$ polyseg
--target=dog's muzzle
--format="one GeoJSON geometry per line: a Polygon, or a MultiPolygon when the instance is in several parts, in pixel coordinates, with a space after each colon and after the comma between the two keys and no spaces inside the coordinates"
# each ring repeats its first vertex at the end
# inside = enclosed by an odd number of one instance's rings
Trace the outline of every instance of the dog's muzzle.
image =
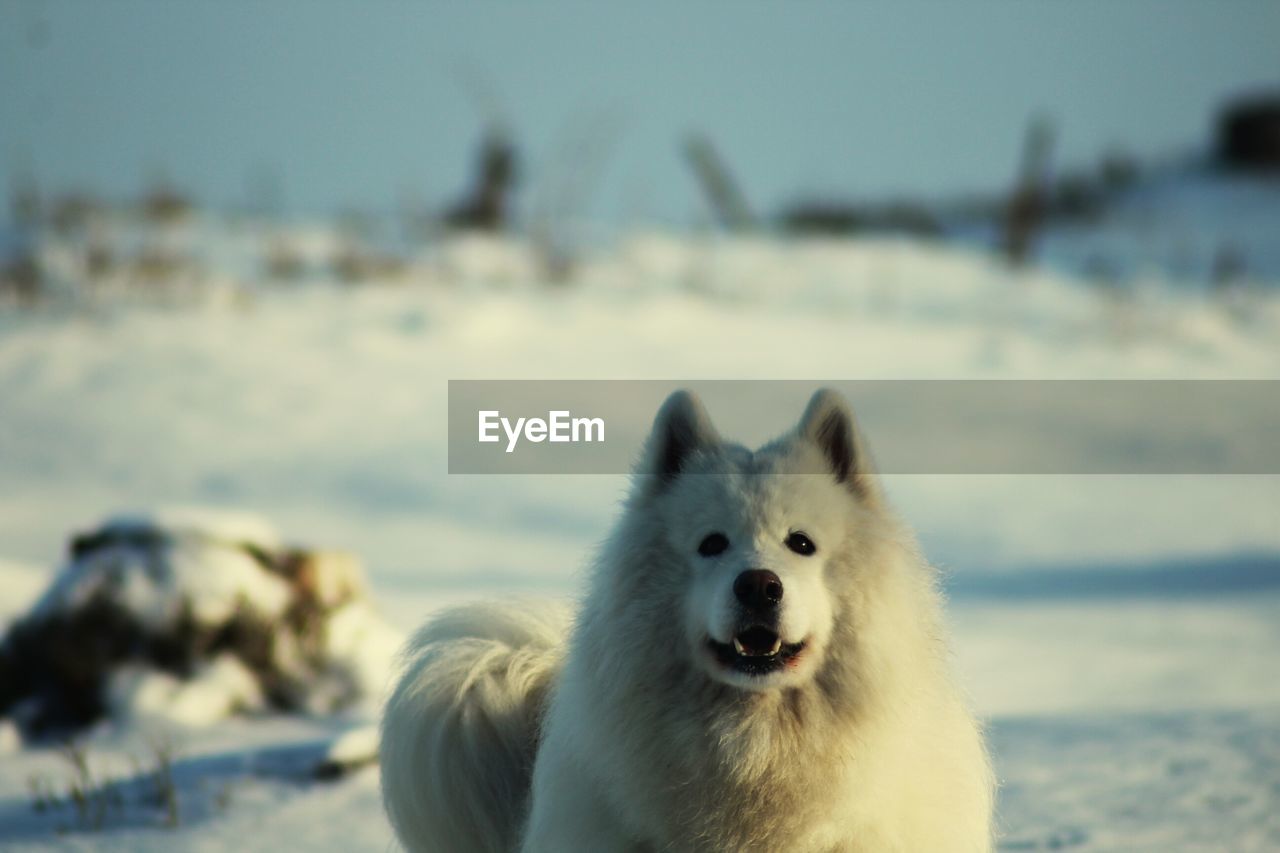
{"type": "Polygon", "coordinates": [[[749,675],[765,675],[782,670],[802,652],[805,646],[805,642],[785,643],[775,629],[762,625],[752,625],[736,632],[729,643],[722,643],[708,638],[708,646],[719,664],[729,669],[749,675]]]}

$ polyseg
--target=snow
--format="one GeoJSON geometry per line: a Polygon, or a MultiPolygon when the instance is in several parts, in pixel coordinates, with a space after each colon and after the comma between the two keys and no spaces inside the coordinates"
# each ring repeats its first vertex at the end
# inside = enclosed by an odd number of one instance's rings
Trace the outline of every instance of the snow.
{"type": "MultiPolygon", "coordinates": [[[[182,227],[210,285],[159,300],[128,291],[86,291],[68,259],[64,303],[0,317],[0,620],[38,600],[69,534],[126,509],[180,504],[262,513],[218,528],[230,540],[300,542],[361,557],[377,607],[395,627],[383,632],[358,609],[335,616],[331,645],[355,671],[374,673],[405,632],[438,607],[510,593],[571,597],[593,546],[612,523],[625,484],[621,476],[451,476],[445,473],[446,380],[464,378],[898,378],[1280,379],[1280,298],[1273,279],[1229,302],[1169,284],[1157,268],[1122,297],[1061,270],[1012,270],[977,251],[891,239],[844,242],[635,234],[586,255],[571,283],[547,284],[534,246],[476,236],[423,249],[397,283],[348,287],[328,281],[263,282],[250,259],[261,233],[197,220],[182,227]]],[[[1274,676],[1280,625],[1280,476],[938,476],[891,476],[888,491],[947,577],[958,665],[991,731],[1000,778],[1005,849],[1264,849],[1280,845],[1280,682],[1274,676]]],[[[240,849],[387,849],[393,844],[378,801],[376,768],[357,769],[337,781],[317,781],[313,769],[327,760],[357,762],[371,735],[360,715],[200,719],[194,710],[179,724],[154,709],[256,707],[236,666],[220,660],[190,683],[133,673],[115,685],[133,721],[95,727],[86,741],[112,777],[138,779],[128,755],[147,757],[146,737],[159,727],[176,739],[174,777],[183,814],[177,827],[132,787],[103,831],[80,826],[72,807],[33,811],[30,778],[67,779],[67,763],[45,744],[9,752],[0,768],[0,844],[7,848],[240,849]],[[200,692],[212,683],[222,698],[211,704],[200,692]]],[[[318,264],[340,237],[321,224],[276,229],[318,264]]],[[[722,431],[753,442],[789,427],[797,412],[764,412],[753,423],[720,423],[722,431]]],[[[137,607],[162,619],[169,604],[163,587],[129,588],[137,607]]],[[[228,605],[227,588],[200,589],[212,620],[228,605]]],[[[178,561],[175,584],[208,583],[178,561]]],[[[264,586],[252,595],[270,612],[279,598],[264,586]]],[[[46,602],[79,594],[74,585],[45,592],[46,602]]]]}
{"type": "Polygon", "coordinates": [[[1280,274],[1280,244],[1276,239],[1276,211],[1280,204],[1280,185],[1243,176],[1230,177],[1196,172],[1174,173],[1159,180],[1146,180],[1124,193],[1094,223],[1051,228],[1042,250],[1050,261],[1065,268],[1105,274],[1122,287],[1126,280],[1159,272],[1189,288],[1195,282],[1211,282],[1225,271],[1219,268],[1225,263],[1237,265],[1236,275],[1247,282],[1274,281],[1280,274]]]}
{"type": "Polygon", "coordinates": [[[1001,847],[1007,850],[1204,851],[1273,851],[1280,840],[1280,810],[1276,810],[1276,763],[1280,755],[1280,715],[1273,710],[1265,713],[1229,712],[1117,714],[1004,719],[993,729],[992,740],[997,756],[1009,757],[999,764],[1002,788],[999,810],[1006,828],[1001,847]]]}
{"type": "Polygon", "coordinates": [[[111,717],[128,725],[145,725],[151,721],[174,722],[196,727],[212,725],[238,711],[262,711],[267,707],[256,678],[235,656],[224,654],[201,666],[189,679],[179,679],[166,673],[141,666],[122,667],[113,674],[107,688],[111,717]]]}

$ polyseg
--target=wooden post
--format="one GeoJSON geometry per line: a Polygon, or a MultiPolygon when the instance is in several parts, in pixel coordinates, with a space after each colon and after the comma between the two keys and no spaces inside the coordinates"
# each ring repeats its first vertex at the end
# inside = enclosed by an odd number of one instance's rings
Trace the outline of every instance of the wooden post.
{"type": "Polygon", "coordinates": [[[1053,126],[1048,120],[1041,118],[1031,122],[1025,137],[1019,177],[1007,205],[1003,238],[1003,249],[1010,264],[1023,265],[1031,253],[1036,236],[1042,226],[1046,207],[1045,184],[1054,135],[1053,126]]]}
{"type": "Polygon", "coordinates": [[[705,198],[723,227],[731,231],[739,232],[753,230],[756,226],[756,221],[725,163],[710,139],[695,133],[686,139],[684,147],[685,154],[698,179],[705,198]]]}

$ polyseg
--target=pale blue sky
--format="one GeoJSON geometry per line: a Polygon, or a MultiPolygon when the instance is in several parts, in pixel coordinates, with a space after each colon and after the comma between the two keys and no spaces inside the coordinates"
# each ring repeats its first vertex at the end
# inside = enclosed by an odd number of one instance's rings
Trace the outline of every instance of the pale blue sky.
{"type": "Polygon", "coordinates": [[[46,188],[89,187],[122,196],[159,170],[216,204],[244,201],[248,174],[268,163],[280,173],[286,202],[295,209],[392,208],[406,187],[427,203],[443,204],[459,190],[487,100],[493,97],[520,137],[531,177],[542,174],[592,128],[618,131],[589,212],[604,218],[690,220],[700,205],[676,145],[686,129],[701,128],[717,139],[756,206],[767,209],[805,191],[885,196],[897,193],[942,193],[1007,184],[1024,127],[1031,114],[1046,113],[1059,122],[1061,162],[1092,162],[1103,149],[1118,144],[1146,157],[1171,157],[1206,144],[1214,108],[1226,94],[1280,84],[1280,2],[1085,0],[1054,2],[813,3],[707,2],[585,3],[181,2],[0,0],[0,179],[7,184],[16,169],[32,170],[46,188]]]}

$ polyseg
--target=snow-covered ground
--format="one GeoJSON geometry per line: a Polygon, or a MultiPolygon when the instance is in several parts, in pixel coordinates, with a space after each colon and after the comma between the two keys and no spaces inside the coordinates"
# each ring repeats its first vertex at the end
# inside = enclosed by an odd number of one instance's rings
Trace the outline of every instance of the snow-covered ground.
{"type": "MultiPolygon", "coordinates": [[[[637,234],[587,257],[570,284],[545,284],[535,255],[519,244],[468,238],[434,246],[391,284],[348,287],[329,282],[265,287],[238,258],[234,236],[202,241],[199,222],[177,235],[210,256],[229,257],[198,292],[220,294],[168,307],[104,294],[0,317],[0,616],[19,612],[38,595],[70,534],[120,510],[178,503],[249,509],[266,514],[290,541],[359,553],[386,616],[406,631],[435,608],[481,595],[572,595],[593,544],[607,531],[625,484],[620,476],[449,476],[446,472],[446,380],[467,378],[780,378],[818,381],[869,378],[1280,378],[1280,292],[1270,280],[1223,301],[1151,280],[1121,296],[1058,273],[1009,270],[980,253],[894,240],[789,243],[637,234]]],[[[1257,850],[1280,847],[1280,476],[912,476],[890,477],[890,494],[948,577],[958,664],[989,726],[1003,788],[1000,815],[1007,849],[1257,850]]],[[[84,827],[71,806],[36,811],[28,788],[34,778],[63,783],[71,767],[55,750],[31,746],[0,758],[0,846],[150,849],[387,849],[391,838],[378,803],[376,769],[334,782],[314,781],[304,769],[351,720],[269,718],[172,733],[179,826],[141,790],[127,789],[98,832],[84,827]]],[[[106,727],[92,735],[89,752],[109,776],[151,775],[150,733],[106,727]]],[[[720,423],[723,432],[754,441],[789,427],[799,412],[764,412],[751,424],[720,423]]],[[[326,251],[324,231],[296,231],[318,258],[326,251]]],[[[75,258],[48,246],[73,281],[75,258]]]]}
{"type": "MultiPolygon", "coordinates": [[[[1037,244],[1037,256],[1051,266],[1095,279],[1120,292],[1135,286],[1171,283],[1189,291],[1228,287],[1251,281],[1276,281],[1280,276],[1280,242],[1275,238],[1280,208],[1280,182],[1251,175],[1230,175],[1193,163],[1173,164],[1114,192],[1094,215],[1048,222],[1037,244]]],[[[988,246],[1000,246],[999,228],[978,223],[958,223],[950,229],[957,238],[988,246]]]]}

